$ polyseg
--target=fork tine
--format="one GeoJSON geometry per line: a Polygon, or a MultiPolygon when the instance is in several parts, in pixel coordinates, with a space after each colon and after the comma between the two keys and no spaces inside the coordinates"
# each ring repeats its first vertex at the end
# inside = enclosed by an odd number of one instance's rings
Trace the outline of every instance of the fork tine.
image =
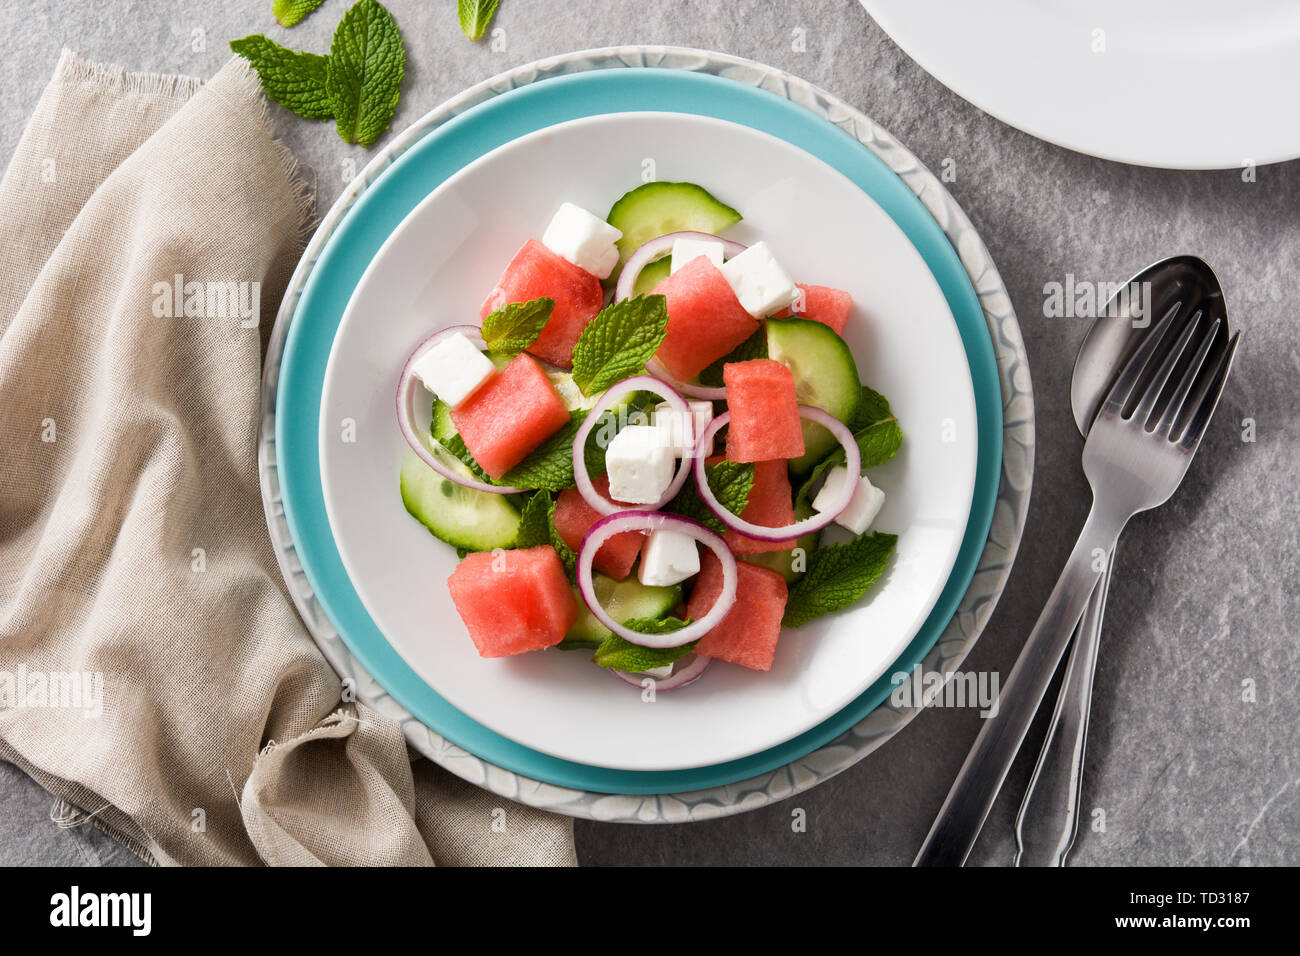
{"type": "Polygon", "coordinates": [[[1184,373],[1173,395],[1165,407],[1154,431],[1168,437],[1188,405],[1188,399],[1212,348],[1218,342],[1220,329],[1224,327],[1223,319],[1216,318],[1203,338],[1197,351],[1184,373]]]}
{"type": "Polygon", "coordinates": [[[1173,345],[1166,354],[1155,374],[1147,384],[1144,392],[1134,412],[1133,418],[1146,426],[1150,426],[1154,410],[1174,371],[1186,353],[1194,334],[1200,328],[1203,311],[1198,309],[1191,317],[1173,345]]]}
{"type": "Polygon", "coordinates": [[[1159,323],[1144,336],[1140,344],[1126,364],[1107,395],[1103,408],[1106,413],[1114,415],[1120,414],[1128,403],[1138,384],[1157,346],[1166,336],[1173,325],[1175,318],[1183,306],[1182,300],[1175,302],[1159,323]]]}
{"type": "Polygon", "coordinates": [[[1208,386],[1178,442],[1183,449],[1193,453],[1197,449],[1210,419],[1216,408],[1224,388],[1240,338],[1240,332],[1236,332],[1232,337],[1208,380],[1208,386]]]}

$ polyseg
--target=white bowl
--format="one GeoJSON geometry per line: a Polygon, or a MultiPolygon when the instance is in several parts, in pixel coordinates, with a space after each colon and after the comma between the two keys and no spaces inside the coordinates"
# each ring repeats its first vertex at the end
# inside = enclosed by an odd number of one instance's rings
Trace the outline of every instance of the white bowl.
{"type": "Polygon", "coordinates": [[[432,688],[469,717],[520,744],[568,760],[614,769],[667,770],[713,765],[765,750],[828,719],[881,676],[916,634],[943,588],[965,531],[974,483],[977,441],[974,399],[964,349],[944,297],[920,255],[884,211],[838,171],[782,140],[737,124],[689,114],[638,112],[600,115],[540,130],[487,154],[442,184],[406,218],[373,259],[349,304],[336,336],[326,372],[321,417],[322,478],[328,517],[345,567],[369,614],[398,653],[432,688]],[[645,704],[638,690],[593,666],[583,652],[550,651],[489,660],[478,656],[451,602],[445,583],[457,556],[406,513],[397,490],[397,470],[404,443],[395,421],[394,392],[403,360],[418,341],[437,327],[475,321],[480,303],[519,244],[540,234],[563,200],[601,213],[652,168],[657,179],[696,181],[746,215],[727,235],[745,243],[765,238],[798,281],[846,288],[857,303],[847,333],[864,382],[887,395],[907,437],[899,456],[870,475],[889,497],[874,527],[901,535],[892,567],[864,600],[844,611],[783,634],[771,673],[761,673],[717,661],[699,682],[645,704]]]}

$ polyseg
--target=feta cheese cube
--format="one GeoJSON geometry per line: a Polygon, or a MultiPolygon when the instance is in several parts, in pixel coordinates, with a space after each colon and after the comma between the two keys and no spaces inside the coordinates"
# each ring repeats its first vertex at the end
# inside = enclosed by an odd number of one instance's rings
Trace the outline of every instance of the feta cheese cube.
{"type": "MultiPolygon", "coordinates": [[[[883,506],[885,499],[885,493],[872,485],[866,477],[862,476],[856,480],[856,487],[848,505],[840,515],[835,518],[835,522],[857,535],[865,533],[883,506]]],[[[845,466],[835,466],[827,476],[822,488],[813,500],[813,508],[820,512],[827,510],[842,489],[842,481],[854,480],[845,466]]]]}
{"type": "Polygon", "coordinates": [[[638,580],[645,586],[669,586],[677,584],[700,572],[700,559],[695,540],[682,532],[666,529],[660,529],[651,533],[642,549],[638,571],[638,580]]]}
{"type": "Polygon", "coordinates": [[[723,266],[724,246],[720,241],[689,238],[677,238],[673,244],[671,254],[670,274],[676,272],[689,262],[701,255],[705,255],[717,268],[723,266]]]}
{"type": "Polygon", "coordinates": [[[453,408],[458,407],[497,371],[495,366],[465,335],[457,333],[440,342],[419,359],[413,369],[413,373],[428,389],[453,408]]]}
{"type": "Polygon", "coordinates": [[[794,302],[800,292],[793,280],[774,257],[767,243],[761,240],[723,264],[720,269],[743,306],[754,318],[762,318],[779,311],[794,302]]]}
{"type": "Polygon", "coordinates": [[[630,425],[620,430],[609,443],[605,455],[610,497],[619,502],[635,504],[653,504],[658,502],[671,483],[677,466],[673,450],[665,443],[663,432],[652,425],[630,425]]]}
{"type": "MultiPolygon", "coordinates": [[[[693,457],[697,437],[702,434],[713,419],[713,406],[711,402],[690,400],[688,404],[690,411],[689,418],[676,413],[668,403],[660,403],[654,410],[654,425],[665,433],[664,440],[673,451],[676,457],[693,457]]],[[[707,456],[712,453],[712,440],[709,448],[703,452],[707,456]]]]}
{"type": "Polygon", "coordinates": [[[619,254],[615,244],[622,236],[622,232],[586,210],[565,201],[554,215],[541,240],[547,248],[600,279],[608,278],[618,260],[619,254]]]}
{"type": "Polygon", "coordinates": [[[664,680],[670,677],[675,664],[671,663],[662,666],[645,670],[640,673],[644,676],[652,677],[657,680],[664,680]]]}

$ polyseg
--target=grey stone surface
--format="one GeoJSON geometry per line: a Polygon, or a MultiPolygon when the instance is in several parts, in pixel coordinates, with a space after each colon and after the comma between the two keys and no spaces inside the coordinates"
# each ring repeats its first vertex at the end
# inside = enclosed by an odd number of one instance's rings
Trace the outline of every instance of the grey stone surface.
{"type": "MultiPolygon", "coordinates": [[[[937,83],[902,54],[853,0],[730,1],[603,0],[599,3],[504,0],[497,21],[504,49],[471,44],[458,33],[451,3],[388,0],[407,41],[409,77],[394,125],[401,128],[447,96],[506,67],[553,53],[618,43],[665,43],[716,49],[772,63],[829,89],[883,123],[934,170],[950,160],[957,179],[949,185],[985,238],[1017,307],[1031,361],[1038,407],[1038,465],[1025,540],[1005,597],[964,669],[1008,672],[1072,545],[1089,505],[1066,386],[1086,321],[1044,318],[1044,284],[1055,280],[1118,281],[1157,258],[1176,253],[1200,254],[1219,271],[1233,323],[1245,333],[1235,373],[1205,447],[1173,502],[1134,521],[1122,541],[1102,646],[1084,797],[1090,818],[1106,828],[1082,833],[1073,860],[1080,864],[1300,864],[1300,706],[1297,702],[1300,474],[1300,362],[1295,309],[1300,271],[1300,162],[1260,168],[1254,183],[1235,171],[1186,173],[1130,167],[1078,155],[1037,140],[986,116],[937,83]],[[1242,441],[1245,419],[1255,421],[1255,442],[1242,441]],[[795,29],[804,30],[806,51],[791,43],[795,29]],[[1254,682],[1254,701],[1242,700],[1246,681],[1254,682]]],[[[974,710],[929,710],[877,753],[820,788],[764,810],[710,823],[665,827],[577,824],[578,855],[585,863],[904,864],[910,861],[980,725],[974,710]],[[794,810],[806,811],[807,833],[791,830],[794,810]]],[[[292,32],[273,26],[269,0],[106,2],[0,0],[8,54],[0,63],[0,150],[9,155],[62,47],[134,69],[209,75],[225,61],[228,39],[259,31],[295,47],[323,52],[345,2],[331,0],[292,32]]],[[[76,861],[75,837],[48,824],[48,798],[10,767],[0,774],[0,863],[76,861]]],[[[300,158],[317,170],[322,208],[340,192],[350,159],[362,164],[367,153],[339,142],[331,127],[277,112],[278,129],[300,158]]],[[[1011,826],[1041,733],[1036,729],[977,845],[973,863],[1006,865],[1015,849],[1011,826]]]]}

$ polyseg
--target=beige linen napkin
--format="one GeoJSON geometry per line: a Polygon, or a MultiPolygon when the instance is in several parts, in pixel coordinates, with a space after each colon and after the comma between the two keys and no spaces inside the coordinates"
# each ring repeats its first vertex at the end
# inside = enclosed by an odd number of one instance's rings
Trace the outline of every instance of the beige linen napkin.
{"type": "Polygon", "coordinates": [[[341,700],[341,684],[301,626],[283,587],[262,517],[256,467],[259,365],[268,329],[310,225],[311,203],[287,150],[272,138],[257,80],[235,59],[206,84],[188,78],[132,75],[64,53],[0,186],[0,758],[17,763],[57,798],[60,823],[93,820],[147,858],[164,864],[575,863],[570,820],[513,804],[505,815],[492,812],[504,802],[421,760],[412,768],[399,725],[381,714],[341,700]]]}

